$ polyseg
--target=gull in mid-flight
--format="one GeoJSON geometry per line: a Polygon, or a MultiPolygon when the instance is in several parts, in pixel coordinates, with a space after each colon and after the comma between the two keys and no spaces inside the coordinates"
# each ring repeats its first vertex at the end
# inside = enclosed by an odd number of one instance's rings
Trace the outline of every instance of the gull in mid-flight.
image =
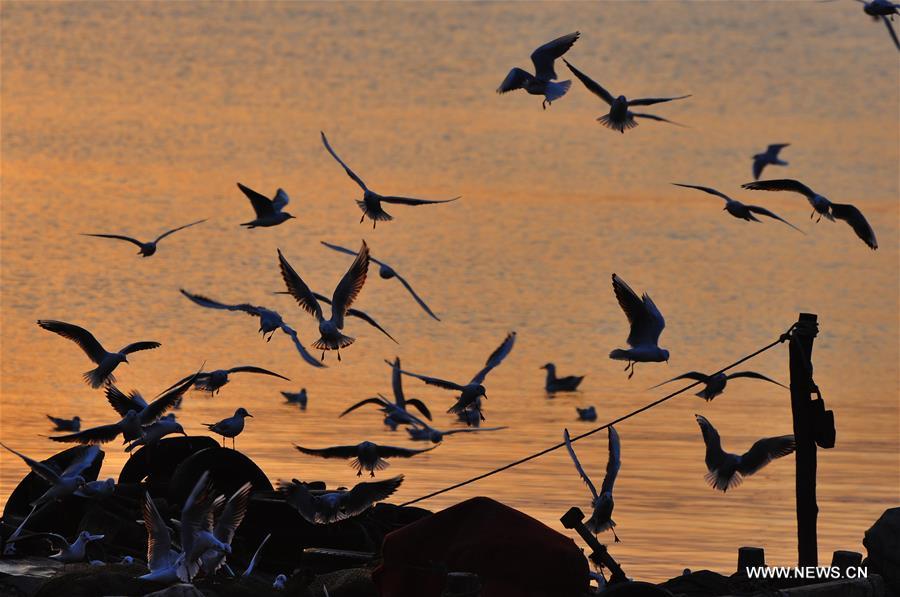
{"type": "Polygon", "coordinates": [[[572,446],[568,430],[564,429],[564,443],[580,477],[588,487],[592,495],[592,514],[584,525],[592,532],[596,534],[606,530],[612,530],[615,542],[620,542],[614,530],[616,525],[611,516],[614,508],[613,487],[621,464],[620,459],[621,455],[619,435],[611,425],[608,429],[608,458],[605,476],[599,493],[581,465],[572,446]]]}
{"type": "Polygon", "coordinates": [[[208,308],[233,311],[240,311],[259,318],[260,322],[259,332],[264,336],[268,334],[267,341],[270,341],[275,331],[280,330],[290,337],[302,358],[309,364],[315,367],[325,366],[310,355],[300,341],[296,331],[285,323],[280,314],[272,310],[263,307],[246,304],[229,305],[215,301],[204,296],[190,293],[183,289],[179,289],[182,294],[197,305],[208,308]]]}
{"type": "Polygon", "coordinates": [[[331,317],[326,320],[317,298],[284,257],[279,248],[278,255],[281,273],[288,291],[302,309],[317,319],[320,337],[312,346],[322,351],[322,361],[327,350],[337,350],[337,360],[341,360],[340,349],[350,346],[356,340],[340,332],[344,326],[344,317],[362,289],[367,277],[369,257],[367,244],[363,241],[360,249],[355,259],[334,290],[331,303],[331,317]]]}
{"type": "Polygon", "coordinates": [[[178,385],[184,382],[190,377],[195,377],[194,388],[201,391],[206,391],[211,394],[217,394],[223,386],[227,384],[230,380],[229,375],[233,373],[238,373],[242,372],[262,374],[277,377],[289,381],[291,380],[284,376],[260,367],[252,366],[237,366],[229,369],[204,372],[190,376],[185,377],[174,385],[178,385]]]}
{"type": "Polygon", "coordinates": [[[722,448],[718,432],[706,418],[700,415],[694,415],[701,429],[706,448],[705,461],[708,471],[705,477],[711,487],[725,491],[742,483],[742,477],[754,474],[774,459],[785,456],[793,452],[795,448],[794,435],[789,435],[760,439],[743,455],[727,453],[722,448]]]}
{"type": "Polygon", "coordinates": [[[342,166],[349,177],[360,186],[364,193],[362,200],[357,200],[357,204],[363,212],[360,223],[368,216],[373,222],[374,229],[378,221],[389,221],[394,218],[383,210],[381,203],[415,206],[429,204],[437,204],[451,202],[461,198],[457,197],[446,200],[429,200],[396,196],[384,196],[370,190],[362,180],[338,156],[331,147],[323,131],[321,135],[324,146],[335,160],[342,166]]]}
{"type": "Polygon", "coordinates": [[[102,540],[105,535],[94,535],[86,531],[82,531],[71,544],[63,537],[55,533],[45,532],[32,534],[8,540],[9,543],[37,538],[42,538],[47,540],[59,551],[48,558],[64,563],[71,563],[84,562],[86,555],[86,548],[89,543],[95,541],[102,540]]]}
{"type": "Polygon", "coordinates": [[[407,399],[404,394],[402,386],[402,377],[399,357],[395,357],[394,362],[386,361],[392,368],[392,383],[394,398],[393,402],[381,394],[376,397],[368,398],[358,402],[344,410],[339,416],[339,418],[367,404],[373,404],[379,407],[384,415],[384,423],[394,430],[400,425],[415,425],[419,420],[409,411],[408,406],[416,408],[426,419],[431,420],[431,413],[425,404],[416,398],[407,399]]]}
{"type": "Polygon", "coordinates": [[[493,427],[467,427],[448,430],[439,430],[416,418],[417,423],[407,428],[410,439],[414,441],[429,441],[435,444],[441,443],[445,436],[452,435],[457,433],[490,431],[497,431],[509,428],[505,426],[493,427]]]}
{"type": "Polygon", "coordinates": [[[900,51],[900,40],[893,28],[891,22],[893,15],[899,14],[900,4],[896,4],[888,0],[856,0],[857,2],[862,3],[864,12],[869,15],[875,20],[882,19],[896,48],[900,51]]]}
{"type": "Polygon", "coordinates": [[[122,348],[117,352],[108,352],[89,331],[76,325],[64,322],[51,320],[38,320],[37,323],[41,328],[59,335],[76,343],[94,363],[98,365],[96,368],[83,374],[84,380],[94,388],[99,388],[107,382],[114,382],[113,370],[121,363],[128,363],[127,355],[138,351],[158,348],[162,344],[154,341],[142,341],[129,344],[122,348]]]}
{"type": "Polygon", "coordinates": [[[178,568],[183,565],[183,555],[174,549],[169,529],[149,494],[145,493],[143,504],[143,514],[144,524],[147,534],[147,567],[150,572],[138,578],[145,580],[150,580],[169,585],[180,582],[177,572],[178,568]]]}
{"type": "Polygon", "coordinates": [[[294,445],[296,449],[304,454],[326,458],[352,459],[350,465],[357,470],[357,476],[361,476],[363,470],[369,471],[371,477],[375,477],[375,470],[385,470],[390,464],[384,459],[396,457],[407,458],[432,450],[435,446],[425,449],[413,449],[389,446],[379,445],[369,441],[364,441],[356,445],[338,446],[320,449],[312,449],[294,445]]]}
{"type": "Polygon", "coordinates": [[[245,186],[238,182],[237,185],[250,201],[256,216],[254,220],[239,224],[250,229],[257,227],[268,227],[275,226],[295,217],[288,212],[282,210],[289,202],[289,198],[287,194],[283,189],[279,188],[276,193],[275,197],[271,200],[265,196],[245,186]]]}
{"type": "MultiPolygon", "coordinates": [[[[434,319],[440,322],[440,320],[413,289],[406,279],[399,275],[394,269],[384,262],[378,260],[370,255],[369,261],[379,266],[379,276],[386,280],[394,278],[402,284],[414,299],[426,313],[434,319]]],[[[357,253],[350,249],[333,244],[324,241],[320,241],[322,245],[336,251],[355,256],[357,253]]]]}
{"type": "MultiPolygon", "coordinates": [[[[346,316],[357,318],[367,323],[378,330],[396,344],[400,343],[384,328],[373,318],[365,312],[354,308],[348,308],[346,311],[346,316]]],[[[331,299],[319,293],[313,292],[313,296],[322,304],[331,305],[331,299]]],[[[287,291],[277,291],[273,294],[284,295],[290,295],[291,293],[287,291]]]]}
{"type": "Polygon", "coordinates": [[[357,515],[368,509],[377,502],[385,499],[394,493],[403,481],[403,474],[386,480],[359,483],[349,490],[343,489],[327,491],[311,491],[302,483],[294,478],[290,484],[279,489],[286,495],[285,502],[295,508],[305,520],[313,524],[328,524],[346,519],[357,515]]]}
{"type": "Polygon", "coordinates": [[[702,398],[708,402],[724,392],[727,384],[728,380],[736,378],[748,378],[764,380],[782,387],[788,389],[788,387],[764,375],[751,371],[744,371],[727,374],[723,372],[713,375],[708,375],[695,371],[691,371],[678,376],[651,387],[648,389],[653,389],[674,381],[682,379],[690,379],[699,381],[705,384],[704,389],[694,395],[702,398]]]}
{"type": "Polygon", "coordinates": [[[481,411],[480,402],[481,398],[487,398],[483,383],[488,373],[500,364],[511,351],[516,340],[516,332],[509,333],[501,344],[488,358],[483,368],[466,384],[460,384],[438,378],[421,375],[402,370],[401,373],[420,379],[427,384],[454,391],[460,392],[454,405],[449,408],[447,412],[458,414],[472,407],[478,414],[480,420],[485,420],[481,411]]]}
{"type": "Polygon", "coordinates": [[[242,406],[235,411],[234,415],[212,424],[203,423],[208,429],[222,436],[223,448],[225,444],[225,437],[232,438],[232,447],[235,448],[235,438],[244,430],[245,417],[254,417],[245,409],[242,406]]]}
{"type": "Polygon", "coordinates": [[[726,204],[723,209],[735,218],[747,221],[760,222],[753,214],[763,215],[778,220],[805,235],[800,229],[769,210],[762,207],[743,203],[733,199],[721,192],[709,187],[677,183],[672,183],[672,185],[699,190],[726,200],[726,204]]]}
{"type": "Polygon", "coordinates": [[[537,48],[530,56],[536,70],[534,75],[518,67],[512,68],[497,90],[499,94],[519,89],[523,89],[531,95],[544,95],[542,105],[544,109],[554,101],[564,96],[571,86],[571,81],[554,81],[557,77],[554,66],[555,60],[565,54],[579,38],[580,33],[576,31],[553,40],[537,48]]]}
{"type": "Polygon", "coordinates": [[[796,180],[789,179],[759,181],[743,184],[742,188],[752,190],[775,191],[787,191],[801,194],[806,197],[813,209],[810,219],[818,212],[819,216],[816,223],[823,217],[832,221],[839,219],[844,221],[851,226],[858,237],[868,246],[875,251],[878,247],[877,240],[874,232],[860,210],[850,204],[839,204],[833,202],[796,180]]]}
{"type": "Polygon", "coordinates": [[[612,359],[629,361],[625,369],[630,370],[629,379],[634,375],[634,365],[639,362],[667,362],[669,358],[669,351],[658,346],[659,338],[665,326],[665,319],[648,294],[644,293],[641,299],[625,282],[614,273],[612,277],[613,288],[619,304],[626,315],[630,324],[630,333],[626,341],[631,349],[614,349],[608,356],[612,359]]]}
{"type": "Polygon", "coordinates": [[[187,437],[187,434],[180,423],[173,419],[167,418],[161,418],[161,419],[143,428],[143,432],[142,436],[128,444],[124,451],[129,452],[140,446],[156,446],[162,438],[168,435],[179,433],[187,437]]]}
{"type": "Polygon", "coordinates": [[[545,369],[547,372],[545,383],[545,388],[546,392],[550,393],[568,391],[576,391],[585,376],[572,376],[556,377],[556,365],[552,363],[547,363],[539,369],[545,369]]]}
{"type": "Polygon", "coordinates": [[[644,98],[628,100],[624,95],[615,96],[569,63],[563,59],[567,66],[586,88],[605,102],[610,106],[609,113],[596,119],[608,129],[617,130],[621,133],[638,125],[634,118],[644,118],[674,124],[678,126],[684,126],[661,117],[650,114],[632,112],[629,108],[633,106],[643,106],[683,99],[691,96],[690,94],[676,97],[644,98]]]}
{"type": "Polygon", "coordinates": [[[753,174],[754,180],[758,180],[765,166],[770,165],[780,165],[785,166],[789,164],[785,161],[781,160],[778,156],[780,151],[791,144],[785,143],[783,144],[770,144],[764,152],[756,154],[752,157],[753,161],[753,174]]]}
{"type": "Polygon", "coordinates": [[[178,231],[207,221],[205,218],[176,228],[163,233],[154,240],[145,243],[133,238],[126,236],[110,234],[81,234],[85,236],[123,240],[132,243],[139,247],[138,254],[144,257],[149,257],[155,254],[157,250],[157,243],[166,237],[178,231]]]}

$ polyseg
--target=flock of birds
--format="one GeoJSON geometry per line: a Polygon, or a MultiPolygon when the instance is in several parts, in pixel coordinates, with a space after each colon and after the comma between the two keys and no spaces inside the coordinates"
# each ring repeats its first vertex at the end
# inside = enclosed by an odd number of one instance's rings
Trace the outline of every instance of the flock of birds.
{"type": "MultiPolygon", "coordinates": [[[[73,494],[92,500],[110,495],[115,491],[115,480],[87,482],[83,475],[100,453],[98,446],[122,436],[127,452],[139,447],[152,450],[162,438],[174,434],[188,435],[174,415],[189,389],[216,394],[239,372],[289,379],[278,373],[250,365],[188,374],[147,402],[137,390],[126,394],[116,386],[115,372],[132,354],[161,347],[158,341],[134,341],[115,351],[107,350],[90,331],[69,322],[38,320],[39,327],[76,343],[95,366],[83,375],[86,384],[103,391],[118,420],[82,430],[80,417],[68,419],[47,415],[61,435],[50,436],[50,441],[83,444],[65,470],[32,459],[0,443],[47,483],[47,491],[31,504],[32,510],[8,541],[6,550],[13,551],[28,520],[39,508],[73,494]]],[[[422,450],[371,443],[314,448],[295,446],[302,455],[348,461],[359,477],[365,473],[372,477],[388,466],[387,459],[412,457],[434,450],[447,436],[461,433],[499,431],[506,427],[483,427],[487,377],[513,351],[517,332],[510,332],[470,380],[449,380],[403,369],[399,357],[385,363],[391,368],[392,398],[379,394],[347,407],[340,418],[366,406],[375,406],[390,429],[405,428],[410,440],[434,444],[422,450]],[[420,399],[404,397],[403,377],[412,378],[450,392],[455,397],[447,410],[464,426],[446,430],[434,427],[430,409],[420,399]]],[[[377,265],[380,278],[397,280],[429,318],[441,321],[408,281],[384,261],[374,258],[364,240],[357,251],[324,241],[323,247],[353,257],[330,297],[314,292],[280,249],[276,256],[285,291],[316,322],[318,338],[307,345],[278,312],[255,304],[222,302],[181,288],[180,293],[194,304],[207,309],[240,312],[258,319],[258,331],[268,343],[279,329],[290,338],[295,349],[306,364],[322,368],[328,352],[334,351],[338,359],[356,340],[344,332],[350,318],[364,322],[397,343],[388,331],[365,312],[352,308],[367,280],[370,263],[377,265]],[[322,354],[315,357],[306,346],[322,354]]],[[[200,574],[209,575],[224,567],[233,537],[244,516],[252,489],[248,483],[227,498],[217,493],[207,472],[203,474],[182,506],[177,546],[149,493],[144,497],[143,514],[148,535],[147,578],[164,582],[190,582],[200,574]]],[[[280,487],[286,501],[312,524],[330,524],[358,514],[394,493],[404,480],[402,475],[383,480],[361,482],[349,489],[317,490],[296,479],[280,487]]],[[[608,357],[625,362],[629,380],[637,364],[668,362],[670,352],[658,344],[666,319],[648,294],[639,295],[618,275],[612,274],[613,294],[630,325],[626,348],[613,348],[608,357]]],[[[725,453],[718,433],[708,418],[696,416],[706,451],[707,483],[724,493],[772,461],[794,451],[794,438],[789,435],[759,439],[744,454],[725,453]]],[[[846,221],[869,248],[878,247],[875,235],[862,213],[852,205],[835,203],[794,179],[758,180],[766,167],[788,165],[778,155],[788,144],[780,142],[753,156],[753,182],[742,185],[747,190],[786,191],[805,195],[818,218],[846,221]]],[[[517,67],[512,69],[496,91],[503,93],[519,89],[542,97],[544,109],[568,93],[572,81],[557,81],[556,64],[581,36],[577,31],[540,46],[531,55],[535,74],[517,67]]],[[[621,441],[616,428],[608,427],[607,468],[599,492],[580,463],[567,430],[563,431],[564,442],[578,473],[590,491],[592,511],[587,526],[593,532],[615,531],[613,489],[621,463],[621,441]]],[[[665,118],[631,109],[685,99],[691,95],[632,99],[614,95],[563,58],[568,69],[590,91],[610,107],[598,120],[607,128],[624,133],[644,119],[675,124],[665,118]]],[[[416,206],[449,203],[461,197],[439,200],[377,194],[338,156],[323,131],[321,138],[324,148],[362,190],[360,223],[369,218],[373,224],[394,220],[384,206],[416,206]]],[[[296,217],[286,211],[290,198],[282,188],[270,198],[238,182],[239,189],[251,203],[255,218],[240,225],[250,228],[279,226],[296,217]]],[[[723,393],[729,380],[747,377],[785,387],[770,377],[751,371],[711,375],[691,370],[653,387],[684,379],[703,383],[697,396],[708,402],[723,393]]],[[[761,215],[800,230],[767,208],[740,202],[713,188],[690,184],[672,183],[719,197],[732,217],[756,223],[761,215]]],[[[130,242],[138,247],[142,258],[154,256],[160,242],[175,233],[205,223],[203,219],[171,229],[148,243],[119,234],[90,234],[86,236],[130,242]]],[[[235,443],[251,414],[242,406],[230,417],[205,425],[209,431],[235,443]]],[[[71,543],[58,535],[50,538],[59,548],[57,560],[82,561],[86,545],[103,537],[83,532],[71,543]]],[[[545,388],[549,393],[577,391],[584,376],[557,376],[556,365],[547,362],[545,388]]],[[[864,2],[866,13],[883,19],[896,42],[889,20],[899,7],[884,0],[864,2]]],[[[297,393],[282,392],[286,401],[307,408],[306,388],[297,393]]],[[[597,420],[594,406],[577,410],[581,420],[597,420]]],[[[252,571],[261,547],[245,575],[252,571]]]]}

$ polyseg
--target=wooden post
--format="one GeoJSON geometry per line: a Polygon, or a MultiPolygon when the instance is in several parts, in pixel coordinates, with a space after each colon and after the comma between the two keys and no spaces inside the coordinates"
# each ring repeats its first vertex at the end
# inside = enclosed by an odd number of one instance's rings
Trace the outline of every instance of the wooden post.
{"type": "Polygon", "coordinates": [[[795,482],[798,544],[798,566],[817,566],[817,523],[816,482],[817,456],[814,435],[814,421],[811,406],[811,395],[817,390],[812,379],[813,369],[811,356],[814,339],[818,331],[817,314],[801,313],[793,330],[789,347],[791,400],[793,420],[793,429],[796,445],[796,461],[795,482]]]}

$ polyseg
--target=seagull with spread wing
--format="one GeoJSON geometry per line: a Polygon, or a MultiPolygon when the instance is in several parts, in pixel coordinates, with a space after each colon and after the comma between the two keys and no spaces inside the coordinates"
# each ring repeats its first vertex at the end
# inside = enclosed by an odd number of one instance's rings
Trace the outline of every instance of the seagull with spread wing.
{"type": "Polygon", "coordinates": [[[630,349],[615,349],[608,355],[611,359],[628,361],[625,371],[630,369],[629,380],[633,376],[635,364],[639,362],[667,362],[669,358],[669,351],[658,346],[659,338],[665,326],[665,319],[648,294],[644,293],[641,299],[625,282],[614,273],[611,277],[615,295],[620,306],[625,313],[630,324],[630,333],[627,340],[630,349]]]}
{"type": "Polygon", "coordinates": [[[688,98],[691,94],[674,97],[646,98],[628,100],[625,95],[614,96],[599,84],[573,66],[564,59],[565,63],[572,72],[584,85],[590,91],[610,106],[609,113],[596,119],[606,127],[624,134],[625,130],[639,126],[634,118],[641,118],[664,122],[678,126],[684,126],[669,120],[652,114],[632,112],[629,108],[635,106],[645,106],[688,98]]]}
{"type": "Polygon", "coordinates": [[[390,464],[385,459],[394,457],[407,458],[432,450],[435,446],[425,449],[412,449],[399,447],[379,445],[369,441],[364,441],[356,445],[337,446],[319,449],[311,449],[295,445],[296,449],[302,453],[323,458],[352,459],[349,465],[357,470],[357,476],[361,476],[363,470],[369,471],[371,477],[375,477],[375,470],[385,470],[390,464]]]}
{"type": "Polygon", "coordinates": [[[592,532],[596,534],[606,530],[612,530],[615,542],[620,542],[614,530],[616,525],[611,517],[614,507],[613,488],[621,463],[620,459],[621,455],[619,435],[611,425],[608,429],[608,459],[605,476],[599,493],[581,465],[573,448],[568,430],[564,429],[564,442],[567,450],[580,476],[589,489],[592,495],[592,514],[584,525],[592,532]]]}
{"type": "Polygon", "coordinates": [[[758,180],[764,168],[768,165],[778,165],[787,166],[788,162],[781,160],[778,156],[781,150],[791,144],[786,143],[782,144],[769,144],[765,152],[756,154],[752,157],[753,161],[753,174],[754,180],[758,180]]]}
{"type": "MultiPolygon", "coordinates": [[[[194,389],[209,392],[210,395],[217,394],[223,386],[227,384],[230,380],[230,374],[243,372],[260,374],[277,377],[290,382],[290,379],[282,375],[257,366],[238,366],[228,369],[222,369],[209,372],[201,372],[195,375],[194,389]]],[[[192,376],[187,376],[174,385],[177,385],[182,383],[192,376]]]]}
{"type": "Polygon", "coordinates": [[[889,0],[855,0],[863,5],[864,12],[870,16],[876,21],[880,19],[883,21],[896,48],[900,51],[900,40],[892,26],[891,21],[894,15],[899,14],[900,4],[896,4],[889,0]]]}
{"type": "Polygon", "coordinates": [[[56,533],[46,532],[36,533],[18,537],[8,540],[7,543],[30,540],[36,538],[40,538],[48,540],[58,551],[54,554],[50,555],[49,558],[63,563],[71,563],[84,562],[86,555],[86,548],[89,543],[95,541],[102,540],[105,535],[94,535],[87,531],[81,531],[73,542],[69,543],[64,537],[56,533]]]}
{"type": "Polygon", "coordinates": [[[357,200],[357,204],[363,212],[360,222],[361,224],[367,216],[372,220],[374,229],[378,221],[389,221],[394,218],[382,209],[382,203],[413,206],[453,202],[461,197],[457,197],[446,200],[430,200],[397,196],[387,196],[381,195],[369,189],[360,177],[355,174],[341,159],[331,147],[325,134],[321,131],[321,138],[326,149],[337,162],[342,166],[349,177],[360,186],[364,193],[362,200],[357,200]]]}
{"type": "Polygon", "coordinates": [[[481,398],[487,398],[483,383],[488,373],[500,364],[511,351],[516,340],[516,332],[509,333],[499,347],[490,355],[482,369],[466,384],[460,384],[438,378],[421,375],[402,370],[401,373],[419,379],[427,384],[454,391],[460,392],[455,403],[447,412],[458,414],[471,408],[477,412],[480,420],[485,420],[480,405],[481,398]]]}
{"type": "MultiPolygon", "coordinates": [[[[397,340],[373,318],[364,311],[354,308],[348,308],[345,315],[349,317],[354,317],[363,321],[378,330],[396,344],[400,344],[397,340]]],[[[332,304],[331,299],[319,293],[313,292],[313,296],[322,304],[328,305],[332,304]]],[[[287,291],[277,291],[273,294],[284,295],[290,295],[291,293],[287,291]]]]}
{"type": "Polygon", "coordinates": [[[313,345],[317,349],[322,350],[322,361],[327,350],[336,350],[338,361],[341,360],[340,349],[348,347],[356,340],[342,333],[346,313],[358,296],[367,278],[369,258],[368,248],[364,240],[355,258],[335,289],[331,301],[331,317],[326,320],[317,298],[288,262],[279,249],[278,254],[281,273],[288,291],[302,309],[317,319],[320,337],[313,345]]]}
{"type": "Polygon", "coordinates": [[[176,228],[163,233],[154,240],[145,243],[133,238],[127,236],[110,234],[81,234],[87,236],[100,238],[115,239],[129,242],[139,247],[139,254],[146,258],[155,254],[157,250],[157,245],[161,240],[174,233],[184,229],[207,221],[205,218],[176,228]]]}
{"type": "MultiPolygon", "coordinates": [[[[369,255],[369,261],[379,266],[379,276],[383,279],[388,280],[393,278],[400,282],[424,311],[435,320],[441,321],[433,312],[424,301],[413,289],[407,280],[401,276],[390,266],[384,262],[369,255]]],[[[350,255],[354,255],[358,254],[351,249],[323,241],[320,241],[322,245],[333,250],[350,255]]]]}
{"type": "Polygon", "coordinates": [[[275,197],[271,199],[238,182],[237,185],[250,201],[256,216],[254,220],[239,224],[250,229],[257,227],[270,227],[275,226],[295,217],[282,209],[289,203],[289,197],[283,189],[278,188],[275,197]]]}
{"type": "Polygon", "coordinates": [[[690,371],[651,387],[648,389],[653,389],[677,380],[684,379],[689,379],[699,381],[705,385],[704,389],[694,394],[708,402],[723,393],[726,387],[728,380],[736,378],[746,378],[757,379],[769,382],[787,389],[788,387],[768,377],[756,372],[750,371],[744,371],[727,374],[722,372],[713,375],[709,375],[694,371],[690,371]]]}
{"type": "Polygon", "coordinates": [[[543,109],[566,94],[571,85],[571,81],[554,81],[557,77],[554,66],[554,61],[564,55],[579,38],[580,33],[576,31],[553,40],[537,48],[530,56],[535,69],[534,75],[518,67],[512,68],[497,90],[498,95],[514,90],[523,89],[529,94],[545,96],[542,105],[543,109]]]}
{"type": "Polygon", "coordinates": [[[740,484],[743,478],[754,474],[773,460],[791,454],[795,448],[794,435],[789,435],[760,439],[743,455],[728,453],[723,450],[718,432],[706,418],[700,415],[695,415],[703,437],[706,448],[705,461],[708,471],[705,477],[710,486],[724,492],[740,484]]]}
{"type": "Polygon", "coordinates": [[[439,430],[429,425],[416,417],[417,424],[407,427],[407,431],[412,441],[429,441],[435,444],[441,443],[444,437],[458,433],[489,431],[497,431],[509,428],[505,426],[493,427],[470,427],[458,428],[447,430],[439,430]]]}
{"type": "Polygon", "coordinates": [[[181,582],[176,571],[183,565],[183,554],[174,549],[169,529],[149,493],[145,493],[142,510],[145,529],[147,533],[147,566],[150,572],[140,577],[141,580],[150,580],[169,585],[181,582]]]}
{"type": "Polygon", "coordinates": [[[394,362],[386,361],[392,368],[392,382],[394,397],[393,402],[380,393],[376,397],[368,398],[358,402],[347,408],[340,414],[339,418],[363,406],[370,404],[378,406],[384,415],[384,423],[394,430],[400,425],[415,425],[418,420],[408,409],[408,405],[416,408],[426,419],[431,420],[431,413],[424,403],[415,398],[406,399],[402,387],[402,378],[399,357],[396,357],[394,362]]]}
{"type": "Polygon", "coordinates": [[[280,330],[291,338],[300,356],[310,365],[316,367],[324,367],[324,365],[310,355],[300,341],[297,333],[293,328],[286,324],[280,314],[264,307],[245,304],[230,305],[218,302],[201,295],[190,293],[183,289],[179,289],[182,294],[197,305],[207,308],[232,311],[240,311],[252,316],[258,317],[260,322],[259,332],[264,336],[268,334],[266,341],[270,341],[275,331],[280,330]]]}
{"type": "Polygon", "coordinates": [[[367,510],[377,502],[384,500],[394,493],[403,481],[403,474],[386,480],[359,483],[349,490],[345,489],[326,491],[317,491],[308,489],[305,484],[295,479],[279,490],[286,496],[285,502],[297,510],[305,520],[313,524],[328,524],[350,518],[367,510]]]}
{"type": "Polygon", "coordinates": [[[851,226],[858,237],[869,247],[874,251],[879,247],[873,230],[859,209],[850,204],[839,204],[833,202],[796,180],[790,179],[778,179],[774,180],[759,181],[743,184],[742,188],[753,190],[794,192],[805,196],[814,210],[809,217],[812,218],[818,212],[817,223],[823,217],[832,221],[839,219],[844,221],[851,226]]]}
{"type": "Polygon", "coordinates": [[[107,382],[115,382],[113,372],[120,363],[128,363],[127,355],[139,351],[158,348],[162,344],[154,341],[145,341],[135,342],[127,345],[116,352],[108,352],[89,331],[76,325],[64,322],[52,320],[38,320],[37,323],[41,328],[59,335],[76,343],[94,363],[98,365],[96,368],[83,374],[84,380],[94,388],[99,388],[107,382]]]}
{"type": "Polygon", "coordinates": [[[726,203],[723,209],[735,218],[744,220],[750,222],[761,222],[753,214],[763,215],[777,220],[804,234],[801,230],[768,209],[758,206],[743,203],[733,199],[721,192],[709,187],[678,183],[672,183],[673,185],[698,190],[724,199],[726,203]]]}

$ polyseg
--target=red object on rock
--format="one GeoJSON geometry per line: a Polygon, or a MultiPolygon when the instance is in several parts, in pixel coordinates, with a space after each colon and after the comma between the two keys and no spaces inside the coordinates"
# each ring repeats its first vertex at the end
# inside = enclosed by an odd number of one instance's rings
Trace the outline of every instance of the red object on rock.
{"type": "Polygon", "coordinates": [[[588,561],[574,541],[526,514],[486,497],[476,497],[417,521],[387,535],[382,547],[383,563],[373,572],[373,579],[381,597],[440,597],[444,586],[447,572],[469,572],[479,575],[482,588],[481,597],[579,597],[589,590],[588,561]]]}

